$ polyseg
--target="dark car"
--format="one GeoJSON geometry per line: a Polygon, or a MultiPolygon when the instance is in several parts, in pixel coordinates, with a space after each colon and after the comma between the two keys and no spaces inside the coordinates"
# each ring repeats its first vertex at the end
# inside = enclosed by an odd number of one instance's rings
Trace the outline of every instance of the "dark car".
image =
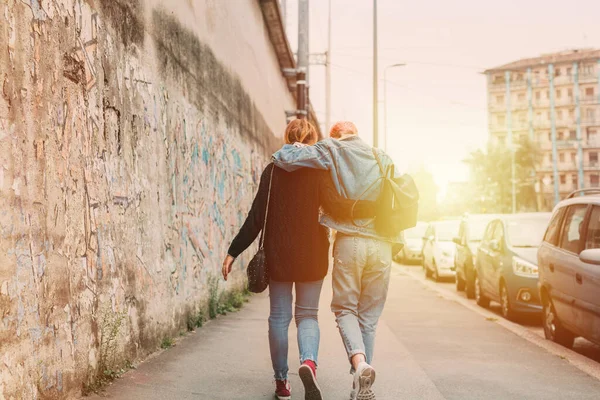
{"type": "Polygon", "coordinates": [[[535,313],[541,313],[542,308],[537,288],[538,276],[537,251],[542,241],[551,213],[530,213],[504,216],[496,219],[489,223],[478,251],[476,260],[475,293],[477,304],[483,307],[487,307],[491,300],[500,303],[503,316],[508,319],[514,319],[518,314],[535,313]]]}
{"type": "Polygon", "coordinates": [[[558,204],[554,212],[538,254],[538,258],[540,269],[539,286],[544,312],[544,330],[546,338],[568,347],[572,346],[575,337],[581,336],[600,345],[600,196],[598,189],[583,190],[586,196],[575,196],[576,192],[558,204]]]}
{"type": "Polygon", "coordinates": [[[475,298],[475,262],[478,248],[483,238],[486,228],[490,221],[499,217],[499,215],[485,214],[465,214],[461,221],[459,229],[458,236],[453,239],[456,246],[455,258],[456,276],[456,291],[466,291],[467,298],[475,298]]]}

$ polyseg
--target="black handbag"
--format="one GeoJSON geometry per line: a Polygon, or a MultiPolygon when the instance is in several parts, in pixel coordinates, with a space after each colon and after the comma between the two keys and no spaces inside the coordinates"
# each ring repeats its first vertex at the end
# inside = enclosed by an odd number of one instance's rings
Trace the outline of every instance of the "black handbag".
{"type": "Polygon", "coordinates": [[[248,265],[247,269],[248,285],[248,291],[255,293],[261,293],[268,287],[270,279],[264,246],[264,241],[266,230],[270,198],[273,174],[275,167],[274,164],[270,175],[269,188],[265,213],[264,223],[259,244],[259,249],[248,265]]]}

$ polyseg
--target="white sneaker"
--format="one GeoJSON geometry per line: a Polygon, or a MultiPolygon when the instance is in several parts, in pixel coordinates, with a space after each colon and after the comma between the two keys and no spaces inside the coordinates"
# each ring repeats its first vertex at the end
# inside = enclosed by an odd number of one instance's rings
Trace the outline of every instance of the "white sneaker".
{"type": "Polygon", "coordinates": [[[353,389],[351,393],[351,400],[376,400],[375,395],[371,388],[375,380],[376,374],[374,369],[370,365],[365,362],[361,362],[358,367],[354,375],[353,389]]]}

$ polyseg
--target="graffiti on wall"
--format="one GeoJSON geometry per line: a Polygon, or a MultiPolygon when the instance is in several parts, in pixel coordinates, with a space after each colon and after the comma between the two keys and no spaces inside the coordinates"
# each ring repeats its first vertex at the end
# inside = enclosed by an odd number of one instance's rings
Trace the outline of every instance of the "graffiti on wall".
{"type": "MultiPolygon", "coordinates": [[[[103,312],[126,314],[119,340],[119,354],[131,360],[153,350],[164,333],[180,329],[190,311],[207,299],[207,280],[220,271],[220,262],[237,228],[242,225],[270,151],[271,133],[260,124],[260,115],[235,77],[210,56],[210,49],[202,46],[202,55],[211,65],[195,62],[193,68],[187,68],[184,60],[174,60],[161,54],[155,63],[151,43],[142,19],[142,2],[101,1],[98,8],[83,0],[31,1],[8,1],[0,4],[0,43],[8,43],[8,52],[0,54],[0,71],[0,355],[0,398],[38,398],[42,393],[65,397],[82,386],[101,360],[103,312]],[[207,76],[194,90],[182,83],[192,79],[171,66],[207,76]],[[129,18],[127,27],[120,18],[129,18]]],[[[164,18],[155,34],[154,49],[167,45],[168,32],[178,28],[164,18]]],[[[241,285],[243,274],[238,274],[234,284],[241,285]]],[[[237,267],[242,268],[248,259],[242,258],[237,267]]]]}

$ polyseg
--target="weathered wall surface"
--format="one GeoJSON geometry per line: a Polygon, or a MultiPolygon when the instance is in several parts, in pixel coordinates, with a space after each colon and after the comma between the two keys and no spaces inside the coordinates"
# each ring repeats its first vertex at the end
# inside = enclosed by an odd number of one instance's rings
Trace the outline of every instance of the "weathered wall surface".
{"type": "MultiPolygon", "coordinates": [[[[278,144],[285,125],[284,110],[294,107],[269,41],[258,1],[176,0],[0,0],[0,399],[67,398],[78,394],[102,362],[118,364],[141,357],[156,349],[163,337],[172,336],[185,326],[188,314],[196,311],[207,300],[209,279],[219,273],[222,258],[236,228],[241,225],[268,156],[278,144]],[[110,352],[104,347],[116,320],[121,322],[110,352]]],[[[248,255],[238,263],[231,286],[240,287],[248,255]]]]}

